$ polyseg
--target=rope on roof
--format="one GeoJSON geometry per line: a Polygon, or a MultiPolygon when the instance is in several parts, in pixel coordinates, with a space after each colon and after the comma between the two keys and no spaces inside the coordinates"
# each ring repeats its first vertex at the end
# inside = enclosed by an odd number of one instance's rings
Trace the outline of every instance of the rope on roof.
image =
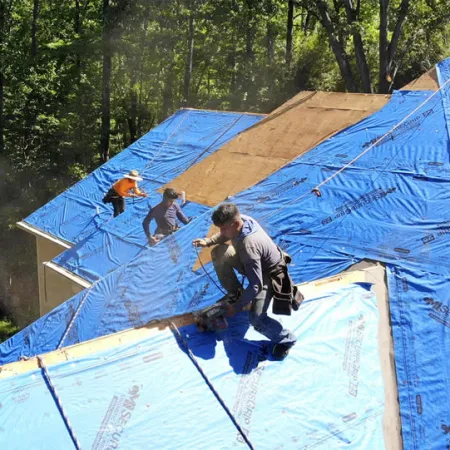
{"type": "Polygon", "coordinates": [[[73,429],[70,421],[63,408],[62,403],[58,395],[54,385],[49,374],[46,364],[41,356],[37,356],[37,359],[39,366],[42,370],[44,379],[55,402],[62,418],[72,440],[76,450],[81,450],[81,447],[73,429]]]}
{"type": "Polygon", "coordinates": [[[197,361],[194,355],[190,349],[187,342],[181,334],[177,326],[172,321],[168,321],[169,325],[177,340],[180,345],[183,346],[187,354],[218,401],[229,417],[247,445],[249,449],[254,450],[253,446],[246,434],[233,415],[210,381],[197,361]]]}

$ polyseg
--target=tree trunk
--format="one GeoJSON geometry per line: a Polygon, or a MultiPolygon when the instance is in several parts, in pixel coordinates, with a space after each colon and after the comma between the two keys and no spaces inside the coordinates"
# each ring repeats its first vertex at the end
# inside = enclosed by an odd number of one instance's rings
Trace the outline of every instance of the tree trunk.
{"type": "Polygon", "coordinates": [[[129,145],[136,141],[137,137],[137,124],[138,104],[137,93],[132,85],[130,95],[130,113],[128,119],[129,135],[129,145]]]}
{"type": "Polygon", "coordinates": [[[100,149],[100,158],[103,163],[109,159],[110,120],[110,84],[111,78],[112,56],[110,29],[110,7],[109,0],[103,0],[103,34],[102,38],[103,46],[103,59],[102,94],[102,117],[101,126],[100,149]]]}
{"type": "Polygon", "coordinates": [[[357,64],[363,87],[363,92],[368,93],[373,93],[369,67],[364,50],[362,37],[358,29],[355,24],[359,23],[360,4],[360,0],[357,0],[357,7],[354,8],[352,0],[344,0],[345,10],[346,8],[347,21],[351,29],[357,64]]]}
{"type": "Polygon", "coordinates": [[[33,11],[32,30],[31,43],[31,55],[33,59],[37,56],[38,47],[37,36],[38,25],[39,11],[39,0],[34,0],[33,5],[33,11]]]}
{"type": "Polygon", "coordinates": [[[163,93],[162,118],[161,116],[162,121],[167,118],[171,109],[172,111],[173,103],[173,98],[172,94],[173,90],[173,80],[174,66],[173,64],[169,67],[169,71],[166,77],[165,81],[165,85],[163,93]]]}
{"type": "Polygon", "coordinates": [[[3,48],[5,21],[5,8],[4,1],[0,0],[0,155],[4,154],[4,80],[3,71],[4,61],[3,48]]]}
{"type": "Polygon", "coordinates": [[[333,52],[335,56],[346,87],[347,91],[353,92],[357,91],[353,76],[346,52],[341,42],[336,38],[333,24],[329,15],[326,3],[322,0],[315,0],[320,14],[320,21],[326,32],[333,52]]]}
{"type": "Polygon", "coordinates": [[[391,39],[390,43],[388,45],[387,37],[388,17],[387,19],[389,4],[388,0],[380,0],[380,68],[379,72],[380,76],[379,85],[379,93],[388,93],[393,80],[392,71],[393,62],[396,54],[403,26],[409,10],[410,0],[402,0],[398,10],[397,19],[391,39]]]}
{"type": "Polygon", "coordinates": [[[253,47],[254,33],[253,0],[246,0],[247,9],[246,32],[246,57],[247,61],[254,61],[254,52],[253,47]]]}
{"type": "Polygon", "coordinates": [[[184,83],[183,106],[190,106],[190,90],[192,75],[193,65],[194,45],[194,41],[195,23],[192,10],[191,9],[189,13],[188,26],[188,52],[186,61],[184,83]]]}
{"type": "MultiPolygon", "coordinates": [[[[231,41],[232,42],[231,49],[230,59],[231,73],[231,80],[230,93],[234,96],[236,89],[237,78],[236,61],[236,40],[234,23],[232,21],[232,29],[231,34],[232,32],[231,41]]],[[[231,10],[234,11],[236,10],[236,0],[231,0],[231,10]]],[[[209,71],[208,74],[209,77],[209,71]]],[[[209,90],[209,85],[208,88],[209,90]]]]}
{"type": "Polygon", "coordinates": [[[389,88],[388,74],[389,60],[388,26],[388,20],[389,0],[379,0],[380,12],[379,47],[379,89],[378,89],[380,93],[387,93],[389,88]]]}
{"type": "Polygon", "coordinates": [[[273,18],[275,14],[274,6],[271,0],[266,0],[265,4],[266,20],[266,38],[267,60],[268,66],[271,67],[273,63],[274,57],[274,47],[276,35],[276,31],[274,27],[273,18]]]}
{"type": "MultiPolygon", "coordinates": [[[[74,27],[74,31],[79,37],[81,34],[81,15],[80,0],[75,0],[75,8],[74,27]]],[[[81,67],[81,59],[79,51],[77,49],[76,54],[76,66],[78,70],[78,74],[79,76],[79,71],[81,67]]]]}
{"type": "Polygon", "coordinates": [[[272,66],[274,59],[274,51],[275,33],[273,25],[273,23],[269,20],[267,23],[267,56],[268,66],[272,66]]]}
{"type": "Polygon", "coordinates": [[[286,66],[289,67],[292,61],[292,49],[293,35],[294,13],[294,0],[288,0],[288,15],[287,20],[286,41],[286,45],[285,56],[286,66]]]}

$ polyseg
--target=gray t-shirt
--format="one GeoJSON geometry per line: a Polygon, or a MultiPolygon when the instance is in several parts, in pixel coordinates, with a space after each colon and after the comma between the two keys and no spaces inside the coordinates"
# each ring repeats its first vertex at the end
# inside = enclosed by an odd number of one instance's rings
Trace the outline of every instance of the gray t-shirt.
{"type": "MultiPolygon", "coordinates": [[[[240,215],[244,223],[240,234],[230,241],[235,248],[243,265],[249,284],[244,293],[240,298],[238,308],[242,308],[253,300],[257,294],[261,292],[264,282],[264,278],[267,278],[271,270],[281,262],[282,256],[277,246],[262,228],[256,220],[248,216],[240,215]]],[[[224,243],[229,240],[218,232],[210,238],[206,239],[208,246],[224,243]]]]}
{"type": "Polygon", "coordinates": [[[190,223],[188,219],[183,213],[179,205],[175,202],[169,207],[164,204],[164,202],[162,202],[150,209],[150,210],[143,222],[144,231],[148,238],[151,236],[150,229],[150,223],[153,218],[157,224],[157,229],[162,232],[168,232],[176,228],[176,217],[184,224],[190,223]]]}

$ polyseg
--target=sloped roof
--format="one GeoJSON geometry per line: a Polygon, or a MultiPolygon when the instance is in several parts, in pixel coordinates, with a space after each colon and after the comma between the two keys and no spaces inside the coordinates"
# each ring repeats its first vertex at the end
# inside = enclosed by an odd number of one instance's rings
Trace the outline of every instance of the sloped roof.
{"type": "MultiPolygon", "coordinates": [[[[334,133],[360,120],[381,108],[388,100],[390,96],[317,92],[301,92],[286,103],[223,146],[216,152],[188,167],[182,175],[166,185],[181,190],[185,190],[188,198],[192,203],[186,205],[185,214],[192,217],[199,215],[225,198],[258,182],[281,167],[294,158],[304,153],[334,133]]],[[[141,223],[147,212],[150,204],[157,204],[161,198],[154,190],[150,199],[139,204],[130,211],[112,221],[99,226],[98,230],[75,247],[56,257],[52,262],[92,282],[97,280],[133,258],[146,246],[147,240],[143,232],[141,223]]]]}
{"type": "Polygon", "coordinates": [[[363,119],[378,110],[388,102],[390,96],[384,95],[354,94],[326,92],[313,92],[309,93],[301,93],[276,110],[262,121],[224,146],[213,156],[201,162],[170,182],[170,186],[190,192],[193,201],[211,206],[218,204],[226,198],[248,188],[274,172],[293,159],[303,154],[337,132],[363,119]]]}
{"type": "MultiPolygon", "coordinates": [[[[450,369],[446,352],[450,345],[448,312],[450,308],[448,285],[450,274],[448,205],[450,200],[449,110],[450,98],[450,59],[438,65],[439,92],[396,91],[388,104],[377,113],[337,134],[249,189],[232,198],[243,211],[259,220],[281,247],[285,248],[293,258],[291,273],[296,282],[311,280],[338,273],[361,259],[367,258],[386,262],[404,445],[406,449],[422,446],[445,448],[446,442],[445,427],[448,414],[450,369]],[[327,179],[320,199],[311,194],[311,189],[327,179]],[[343,172],[338,172],[348,163],[369,149],[364,155],[343,172]]],[[[199,309],[217,300],[221,295],[203,271],[191,271],[198,257],[190,244],[192,239],[206,234],[210,225],[210,214],[205,214],[157,245],[140,253],[134,260],[98,282],[89,290],[76,296],[0,346],[0,360],[4,363],[122,330],[143,325],[151,320],[165,318],[199,309]]],[[[207,264],[206,268],[213,277],[211,265],[207,264]]]]}
{"type": "MultiPolygon", "coordinates": [[[[102,198],[112,184],[132,169],[137,169],[144,180],[139,184],[143,189],[154,195],[156,190],[189,167],[212,153],[240,132],[261,120],[264,116],[255,114],[223,112],[186,109],[177,112],[109,161],[26,218],[24,223],[71,244],[82,242],[100,227],[107,224],[112,217],[112,205],[103,205],[102,198]]],[[[127,202],[128,209],[148,209],[150,199],[127,202]]]]}
{"type": "Polygon", "coordinates": [[[430,90],[435,91],[439,89],[439,83],[437,74],[435,66],[425,73],[418,78],[412,81],[403,87],[402,90],[430,90]]]}
{"type": "MultiPolygon", "coordinates": [[[[116,446],[127,448],[193,449],[248,448],[243,433],[253,448],[297,448],[309,445],[319,449],[333,448],[335,443],[343,440],[355,450],[379,448],[398,440],[398,433],[388,434],[382,419],[387,410],[377,340],[379,315],[374,294],[365,283],[338,286],[335,290],[305,301],[298,313],[283,321],[303,338],[283,364],[266,358],[266,344],[249,325],[245,313],[233,318],[227,331],[217,336],[211,333],[200,334],[193,326],[185,326],[176,331],[143,328],[72,347],[43,357],[50,379],[80,448],[107,449],[116,446]],[[365,335],[361,342],[349,342],[349,335],[362,329],[365,335]],[[358,379],[353,378],[356,365],[358,379]]],[[[31,439],[35,449],[69,448],[73,445],[42,371],[36,368],[36,361],[30,360],[4,369],[0,376],[0,388],[4,418],[2,437],[11,449],[20,448],[31,439]]],[[[389,450],[400,449],[395,444],[389,450]]]]}

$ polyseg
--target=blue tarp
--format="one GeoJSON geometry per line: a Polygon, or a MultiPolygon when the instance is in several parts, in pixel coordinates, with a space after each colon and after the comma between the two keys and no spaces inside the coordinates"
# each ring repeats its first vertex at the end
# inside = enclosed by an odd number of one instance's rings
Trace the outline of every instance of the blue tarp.
{"type": "MultiPolygon", "coordinates": [[[[235,198],[242,210],[259,220],[278,243],[292,255],[294,263],[290,270],[297,283],[336,274],[364,257],[388,263],[394,274],[399,270],[408,294],[402,293],[392,273],[389,279],[391,309],[404,443],[404,449],[441,449],[450,444],[449,382],[448,341],[450,297],[446,289],[450,278],[450,259],[448,250],[450,242],[450,176],[449,101],[450,97],[449,64],[449,59],[438,66],[438,78],[443,89],[439,92],[395,92],[390,102],[381,111],[343,131],[235,198]],[[318,198],[309,193],[312,188],[333,174],[398,124],[401,119],[403,124],[346,170],[333,178],[322,189],[322,197],[318,198]],[[439,313],[424,320],[424,313],[431,308],[439,313]],[[430,363],[431,355],[437,352],[442,354],[430,363]],[[428,98],[428,104],[419,107],[428,98]]],[[[0,346],[0,361],[4,363],[51,350],[60,344],[68,345],[145,323],[152,319],[166,317],[195,310],[212,303],[220,297],[220,293],[203,271],[191,271],[196,259],[190,240],[206,235],[210,225],[210,214],[206,212],[174,235],[150,249],[143,250],[134,260],[96,283],[90,291],[79,294],[0,346]]],[[[205,269],[213,273],[209,263],[205,269]]]]}
{"type": "Polygon", "coordinates": [[[430,449],[437,450],[450,448],[450,418],[449,414],[450,396],[450,360],[449,356],[450,342],[450,307],[449,274],[442,277],[430,272],[402,268],[396,265],[388,265],[388,284],[391,301],[391,313],[401,417],[404,449],[430,449]]]}
{"type": "MultiPolygon", "coordinates": [[[[151,207],[157,205],[162,199],[162,195],[154,190],[148,198],[139,201],[121,215],[107,222],[85,239],[79,242],[72,248],[62,253],[53,259],[55,263],[91,282],[98,280],[134,258],[149,246],[142,224],[143,220],[151,207]]],[[[207,206],[188,201],[182,207],[183,213],[192,220],[211,209],[207,206]]],[[[151,232],[155,232],[156,225],[153,220],[150,227],[151,232]]]]}
{"type": "MultiPolygon", "coordinates": [[[[382,425],[384,406],[383,383],[378,355],[378,311],[374,294],[370,290],[370,285],[350,285],[333,293],[305,302],[296,314],[283,319],[284,324],[294,330],[302,340],[282,363],[266,359],[267,343],[249,325],[247,312],[230,319],[230,329],[221,333],[199,333],[193,325],[180,329],[183,340],[166,331],[159,331],[147,339],[139,342],[73,359],[49,367],[50,376],[81,447],[102,450],[110,448],[207,449],[249,448],[218,400],[217,394],[240,426],[255,449],[312,449],[325,450],[342,447],[352,450],[377,450],[384,447],[382,425]],[[202,375],[186,353],[186,343],[203,371],[202,375]],[[212,385],[212,390],[206,383],[203,374],[212,385]]],[[[29,439],[33,439],[33,449],[64,449],[74,447],[39,370],[0,381],[0,394],[4,419],[0,432],[0,440],[11,450],[29,448],[29,439]]]]}
{"type": "MultiPolygon", "coordinates": [[[[137,169],[145,180],[139,185],[149,193],[162,186],[179,175],[190,166],[197,163],[215,151],[239,133],[261,120],[265,116],[236,113],[193,110],[180,110],[95,171],[35,212],[24,220],[28,224],[70,243],[82,242],[112,218],[112,206],[101,203],[103,196],[114,182],[121,178],[132,169],[137,169]]],[[[136,206],[138,212],[149,207],[150,200],[136,200],[135,205],[128,199],[127,204],[129,210],[136,206]]],[[[126,251],[131,252],[140,249],[131,240],[126,251]]],[[[117,230],[119,235],[128,233],[130,228],[117,230]]],[[[134,214],[130,211],[127,215],[134,214]]],[[[125,245],[122,241],[121,248],[125,245]]]]}

